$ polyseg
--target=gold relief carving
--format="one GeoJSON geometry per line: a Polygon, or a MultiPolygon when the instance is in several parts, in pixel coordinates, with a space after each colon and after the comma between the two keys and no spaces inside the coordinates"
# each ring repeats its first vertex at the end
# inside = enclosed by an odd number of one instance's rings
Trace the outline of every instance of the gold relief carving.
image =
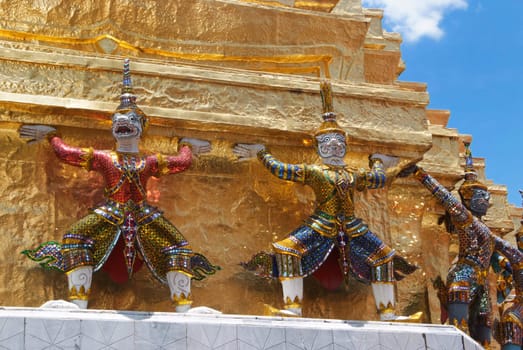
{"type": "Polygon", "coordinates": [[[11,30],[0,29],[0,37],[22,41],[39,41],[49,43],[57,44],[80,45],[91,45],[93,44],[98,45],[99,42],[109,40],[114,42],[119,47],[135,51],[139,51],[141,49],[125,41],[116,38],[110,35],[106,34],[91,38],[82,39],[76,38],[58,37],[34,33],[11,30]]]}
{"type": "Polygon", "coordinates": [[[290,6],[281,2],[276,1],[272,1],[266,0],[268,1],[262,0],[240,0],[240,1],[248,3],[252,3],[270,6],[281,7],[290,7],[290,6]]]}
{"type": "Polygon", "coordinates": [[[264,5],[279,7],[292,7],[292,3],[294,2],[294,8],[300,8],[325,12],[329,12],[335,7],[339,0],[320,0],[316,1],[312,0],[308,1],[299,1],[301,0],[293,1],[285,1],[255,0],[240,0],[243,2],[250,3],[254,3],[264,5]]]}
{"type": "Polygon", "coordinates": [[[336,5],[337,1],[302,1],[296,0],[294,6],[297,8],[302,8],[311,10],[315,10],[319,11],[328,12],[336,5]]]}
{"type": "Polygon", "coordinates": [[[165,50],[134,45],[124,40],[119,39],[111,35],[107,34],[100,35],[93,38],[77,38],[59,37],[19,31],[0,29],[0,37],[22,41],[38,41],[51,44],[64,44],[73,46],[94,45],[100,48],[102,52],[106,52],[106,47],[110,54],[118,48],[131,50],[132,52],[175,59],[190,61],[229,62],[235,62],[261,64],[260,70],[277,73],[298,74],[312,74],[319,77],[323,69],[325,77],[330,78],[329,65],[332,59],[332,55],[318,55],[296,54],[268,56],[257,56],[231,55],[208,53],[197,53],[165,50]],[[289,64],[293,65],[314,64],[311,66],[300,67],[302,66],[284,66],[289,64]]]}
{"type": "Polygon", "coordinates": [[[375,50],[383,50],[386,46],[385,44],[377,43],[365,43],[364,46],[366,49],[375,50]]]}

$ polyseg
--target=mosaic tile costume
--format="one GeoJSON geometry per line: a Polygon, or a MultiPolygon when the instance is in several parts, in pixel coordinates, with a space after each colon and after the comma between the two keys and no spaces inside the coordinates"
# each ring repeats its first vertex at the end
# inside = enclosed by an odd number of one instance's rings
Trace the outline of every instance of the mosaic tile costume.
{"type": "MultiPolygon", "coordinates": [[[[510,306],[506,306],[503,310],[499,326],[499,340],[503,350],[521,349],[523,345],[523,252],[519,249],[513,246],[501,238],[494,236],[495,245],[496,249],[508,259],[512,268],[513,283],[514,289],[514,294],[510,296],[506,302],[510,306]]],[[[521,228],[518,237],[518,245],[521,242],[523,234],[521,228]]]]}
{"type": "MultiPolygon", "coordinates": [[[[129,61],[124,62],[124,85],[120,105],[113,116],[113,133],[118,143],[117,151],[105,151],[68,146],[52,129],[46,135],[58,159],[68,164],[100,173],[105,181],[105,201],[87,215],[74,224],[63,237],[62,243],[46,242],[36,249],[23,251],[29,258],[41,262],[42,266],[63,271],[68,275],[71,301],[86,308],[91,282],[91,274],[103,267],[116,282],[124,282],[144,263],[159,281],[169,285],[172,297],[178,311],[186,311],[190,305],[190,279],[200,280],[219,269],[209,262],[206,257],[193,251],[187,241],[174,225],[167,220],[159,209],[147,204],[145,184],[151,176],[157,177],[182,172],[192,164],[191,143],[181,143],[178,154],[174,156],[154,155],[142,155],[138,152],[137,143],[147,122],[146,115],[135,105],[135,98],[131,92],[129,61]],[[135,130],[137,135],[128,143],[125,138],[135,130]],[[131,147],[127,150],[125,141],[131,147]]],[[[32,129],[27,126],[20,134],[27,137],[32,129]]]]}
{"type": "Polygon", "coordinates": [[[473,196],[480,195],[485,195],[487,199],[482,201],[485,214],[488,207],[489,194],[486,186],[477,180],[477,176],[472,166],[470,152],[467,158],[467,167],[464,181],[459,190],[462,200],[457,198],[431,176],[421,168],[417,167],[414,173],[415,177],[421,182],[444,207],[450,217],[453,230],[457,233],[459,242],[459,250],[457,260],[449,270],[446,283],[441,286],[444,290],[440,292],[442,307],[448,311],[449,323],[470,334],[477,341],[488,348],[491,341],[492,311],[488,285],[488,273],[495,247],[493,236],[486,224],[482,222],[480,218],[472,213],[470,207],[473,196]]]}
{"type": "MultiPolygon", "coordinates": [[[[333,249],[337,248],[342,260],[342,271],[345,276],[351,271],[358,279],[369,283],[373,278],[372,267],[389,264],[395,260],[397,266],[405,267],[409,265],[376,236],[360,218],[355,217],[352,198],[355,190],[375,189],[383,187],[386,180],[382,162],[378,159],[372,159],[372,171],[355,173],[345,168],[321,165],[297,165],[284,163],[277,160],[266,150],[257,154],[264,166],[280,179],[302,183],[311,187],[315,192],[317,204],[314,213],[305,220],[305,224],[299,227],[283,240],[273,243],[275,264],[266,275],[281,277],[309,276],[318,269],[327,258],[333,249]]],[[[404,276],[397,270],[395,278],[400,279],[404,276]]],[[[387,278],[391,278],[392,270],[389,269],[387,278]]]]}
{"type": "MultiPolygon", "coordinates": [[[[511,279],[505,279],[508,288],[512,287],[513,289],[500,306],[501,318],[497,328],[497,340],[502,346],[502,350],[519,350],[523,348],[523,220],[521,220],[519,230],[516,234],[517,249],[502,239],[495,237],[496,248],[508,261],[512,272],[511,279]]],[[[523,198],[523,191],[520,192],[523,198]]]]}
{"type": "Polygon", "coordinates": [[[352,171],[341,161],[345,153],[345,132],[338,126],[330,105],[330,86],[322,85],[322,95],[324,102],[323,123],[314,136],[318,144],[319,153],[323,160],[323,165],[291,164],[280,162],[264,148],[257,152],[257,157],[266,168],[275,176],[283,180],[300,183],[312,187],[316,197],[316,207],[313,214],[304,220],[304,224],[293,231],[284,239],[273,243],[273,252],[259,252],[250,261],[242,264],[248,269],[263,277],[276,278],[281,281],[284,289],[285,308],[301,315],[302,287],[302,278],[315,273],[327,288],[334,289],[351,273],[360,280],[367,283],[372,283],[379,314],[382,319],[392,319],[396,318],[394,308],[395,302],[392,289],[394,282],[415,271],[416,267],[410,264],[376,236],[361,219],[355,216],[353,199],[354,191],[382,188],[386,182],[386,176],[382,159],[388,156],[378,155],[370,157],[370,170],[352,171]],[[329,160],[328,155],[322,153],[323,147],[332,147],[328,145],[333,145],[334,152],[340,148],[338,163],[329,160]]]}

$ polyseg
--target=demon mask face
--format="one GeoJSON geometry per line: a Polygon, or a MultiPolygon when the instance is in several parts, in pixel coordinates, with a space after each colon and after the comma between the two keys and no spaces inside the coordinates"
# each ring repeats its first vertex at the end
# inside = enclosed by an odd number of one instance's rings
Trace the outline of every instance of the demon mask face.
{"type": "Polygon", "coordinates": [[[490,193],[486,190],[482,188],[474,188],[472,195],[469,202],[469,210],[476,216],[480,217],[486,215],[488,209],[490,205],[489,200],[490,202],[490,193]]]}
{"type": "Polygon", "coordinates": [[[119,111],[113,114],[112,119],[112,134],[116,140],[137,139],[141,137],[143,130],[142,117],[134,110],[132,109],[127,111],[119,111]]]}
{"type": "Polygon", "coordinates": [[[334,133],[326,133],[317,136],[318,152],[324,163],[329,164],[340,165],[344,163],[343,159],[346,153],[346,142],[344,134],[334,133]]]}

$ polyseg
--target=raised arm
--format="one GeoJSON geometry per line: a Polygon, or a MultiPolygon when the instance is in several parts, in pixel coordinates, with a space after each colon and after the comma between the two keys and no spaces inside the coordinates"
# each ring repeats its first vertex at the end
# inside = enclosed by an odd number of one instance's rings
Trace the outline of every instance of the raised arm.
{"type": "Polygon", "coordinates": [[[414,173],[415,178],[419,180],[423,186],[427,188],[446,210],[450,215],[454,224],[457,226],[464,226],[471,223],[473,221],[473,217],[469,210],[462,204],[460,200],[453,195],[443,186],[429,174],[421,168],[416,166],[414,173]]]}
{"type": "Polygon", "coordinates": [[[257,157],[268,170],[274,175],[281,179],[296,182],[304,182],[305,178],[304,165],[302,164],[298,165],[286,163],[279,161],[275,158],[266,150],[262,150],[257,153],[257,157]]]}
{"type": "Polygon", "coordinates": [[[493,235],[494,239],[495,246],[495,250],[501,254],[508,259],[511,265],[515,267],[522,266],[523,262],[523,253],[519,249],[508,242],[497,236],[493,235]]]}
{"type": "Polygon", "coordinates": [[[233,153],[238,156],[239,160],[242,161],[257,157],[268,170],[274,175],[281,179],[296,182],[304,182],[305,178],[304,168],[304,164],[297,165],[284,163],[276,159],[266,150],[264,145],[260,144],[236,144],[233,149],[233,153]]]}
{"type": "Polygon", "coordinates": [[[385,187],[387,178],[386,172],[386,168],[394,166],[397,162],[397,158],[381,154],[374,154],[369,157],[369,161],[370,171],[360,170],[358,173],[356,184],[356,188],[358,191],[362,191],[366,189],[375,189],[385,187]]]}
{"type": "Polygon", "coordinates": [[[523,275],[522,271],[523,267],[523,252],[516,247],[512,245],[506,241],[497,236],[493,235],[495,247],[495,250],[504,256],[508,259],[512,268],[514,286],[516,290],[516,295],[520,296],[523,295],[523,275]]]}
{"type": "Polygon", "coordinates": [[[191,149],[191,145],[187,143],[180,143],[180,148],[178,154],[172,155],[167,156],[159,154],[150,157],[156,159],[157,165],[156,169],[152,170],[156,177],[157,176],[182,172],[190,167],[192,163],[192,157],[193,153],[191,149]]]}
{"type": "Polygon", "coordinates": [[[157,176],[168,174],[172,174],[181,172],[187,169],[191,166],[193,156],[197,156],[197,155],[210,152],[212,148],[209,141],[193,138],[181,138],[179,145],[179,154],[166,156],[159,154],[153,157],[157,160],[157,165],[156,169],[153,169],[153,173],[157,176]]]}
{"type": "Polygon", "coordinates": [[[57,157],[62,161],[68,164],[75,166],[83,167],[91,171],[91,167],[94,154],[94,150],[91,148],[80,148],[67,145],[57,134],[55,128],[44,125],[25,125],[20,128],[19,132],[20,136],[28,141],[28,143],[35,143],[47,138],[57,157]]]}

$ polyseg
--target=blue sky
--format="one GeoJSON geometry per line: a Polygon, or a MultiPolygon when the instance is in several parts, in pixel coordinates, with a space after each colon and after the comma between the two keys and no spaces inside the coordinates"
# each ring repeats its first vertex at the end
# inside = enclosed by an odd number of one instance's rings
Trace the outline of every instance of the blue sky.
{"type": "Polygon", "coordinates": [[[486,158],[486,176],[495,183],[507,186],[509,202],[521,207],[521,197],[517,191],[523,188],[523,45],[523,0],[492,1],[488,0],[363,0],[364,8],[384,8],[384,28],[388,31],[399,32],[403,35],[402,56],[407,68],[399,78],[403,81],[425,82],[430,96],[429,108],[451,110],[448,127],[458,129],[460,133],[473,135],[471,148],[473,156],[486,158]]]}

